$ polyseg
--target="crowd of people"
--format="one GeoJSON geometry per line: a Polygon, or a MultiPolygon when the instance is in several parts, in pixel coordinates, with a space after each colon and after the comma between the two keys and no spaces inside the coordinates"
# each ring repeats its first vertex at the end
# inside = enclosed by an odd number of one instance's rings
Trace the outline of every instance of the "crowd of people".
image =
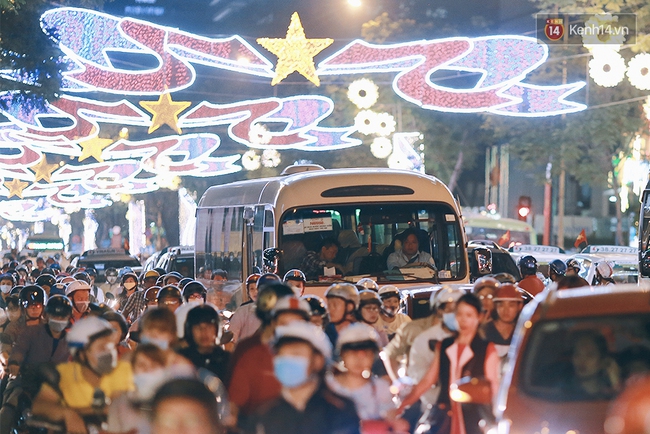
{"type": "MultiPolygon", "coordinates": [[[[0,341],[1,383],[0,434],[41,429],[64,432],[153,433],[364,433],[479,433],[479,420],[489,419],[490,411],[483,406],[457,403],[450,399],[449,386],[464,377],[486,378],[496,394],[517,319],[525,303],[546,286],[537,276],[537,261],[530,256],[520,259],[521,282],[508,275],[484,276],[475,281],[471,292],[443,285],[431,294],[428,317],[413,320],[404,313],[400,290],[392,285],[379,286],[371,277],[353,283],[333,283],[322,298],[305,293],[306,275],[298,268],[281,277],[273,273],[249,275],[243,284],[244,301],[230,317],[208,300],[208,290],[201,282],[156,268],[138,275],[128,269],[104,271],[105,284],[96,285],[97,270],[68,267],[63,271],[54,260],[6,264],[0,277],[0,341]]],[[[577,264],[554,261],[550,264],[550,279],[559,289],[584,285],[575,274],[577,264]]],[[[426,264],[429,260],[422,255],[414,262],[426,264]]],[[[411,256],[418,254],[416,242],[411,256]]]]}

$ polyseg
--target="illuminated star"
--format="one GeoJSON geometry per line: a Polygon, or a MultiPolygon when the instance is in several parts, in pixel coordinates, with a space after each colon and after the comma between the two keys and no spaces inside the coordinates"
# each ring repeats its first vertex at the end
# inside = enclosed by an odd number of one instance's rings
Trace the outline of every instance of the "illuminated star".
{"type": "Polygon", "coordinates": [[[182,134],[181,130],[178,126],[178,115],[184,110],[191,105],[191,102],[185,101],[173,102],[169,93],[160,94],[158,101],[139,101],[140,105],[153,114],[152,123],[148,131],[149,135],[161,126],[166,124],[179,134],[182,134]]]}
{"type": "Polygon", "coordinates": [[[317,86],[321,85],[317,75],[313,58],[324,49],[333,43],[333,40],[328,38],[322,39],[307,39],[299,17],[297,12],[293,12],[285,39],[279,39],[261,38],[257,39],[258,43],[278,57],[278,61],[275,70],[275,75],[271,83],[272,85],[276,85],[293,72],[298,72],[317,86]]]}
{"type": "Polygon", "coordinates": [[[20,181],[20,180],[15,178],[11,180],[13,181],[8,181],[4,182],[4,186],[8,188],[9,192],[7,197],[10,198],[16,196],[22,199],[23,198],[22,194],[24,189],[29,185],[29,183],[20,181]]]}
{"type": "Polygon", "coordinates": [[[78,157],[78,161],[80,162],[92,156],[97,162],[103,162],[102,155],[103,150],[114,142],[112,139],[96,137],[79,143],[82,149],[82,154],[78,157]]]}
{"type": "Polygon", "coordinates": [[[34,165],[29,167],[35,174],[35,182],[38,182],[39,180],[43,180],[48,183],[51,183],[51,176],[53,171],[60,167],[56,164],[48,164],[45,156],[43,155],[39,162],[34,165]]]}

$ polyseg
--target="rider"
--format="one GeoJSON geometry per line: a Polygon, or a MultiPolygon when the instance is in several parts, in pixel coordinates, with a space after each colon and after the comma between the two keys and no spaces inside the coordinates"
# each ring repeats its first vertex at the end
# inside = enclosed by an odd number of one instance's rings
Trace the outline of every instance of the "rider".
{"type": "Polygon", "coordinates": [[[581,270],[581,268],[580,263],[576,260],[577,259],[571,258],[566,261],[567,270],[566,272],[566,276],[578,275],[581,270]]]}
{"type": "Polygon", "coordinates": [[[205,286],[201,283],[197,281],[192,280],[185,284],[182,290],[182,296],[185,302],[186,303],[195,302],[195,301],[203,303],[206,301],[207,293],[205,286]]]}
{"type": "Polygon", "coordinates": [[[168,285],[160,289],[157,295],[158,308],[164,308],[175,312],[178,308],[183,302],[183,298],[180,290],[177,286],[173,285],[168,285]]]}
{"type": "Polygon", "coordinates": [[[4,274],[0,275],[0,308],[6,308],[6,299],[11,291],[12,288],[16,285],[16,281],[13,275],[9,273],[4,274]]]}
{"type": "Polygon", "coordinates": [[[483,314],[482,323],[491,320],[494,309],[493,298],[496,291],[500,285],[500,282],[495,278],[489,276],[485,276],[476,280],[473,287],[472,292],[478,297],[482,304],[483,310],[483,314]]]}
{"type": "Polygon", "coordinates": [[[330,320],[325,330],[326,333],[333,345],[335,345],[338,335],[343,329],[356,321],[355,313],[358,309],[360,300],[358,290],[355,285],[348,283],[334,283],[325,292],[330,320]]]}
{"type": "Polygon", "coordinates": [[[392,285],[385,285],[379,289],[378,293],[382,302],[382,306],[380,312],[380,318],[375,328],[382,330],[387,334],[389,339],[393,337],[402,324],[410,322],[411,318],[407,315],[399,312],[400,308],[401,295],[398,288],[392,285]]]}
{"type": "Polygon", "coordinates": [[[380,317],[380,310],[382,305],[382,301],[376,291],[365,289],[359,292],[359,299],[360,297],[359,307],[357,312],[359,321],[360,321],[373,327],[378,332],[380,347],[383,348],[389,342],[387,333],[382,328],[376,327],[380,317]]]}
{"type": "Polygon", "coordinates": [[[230,319],[229,324],[229,329],[233,334],[233,341],[234,343],[251,336],[259,329],[261,322],[255,313],[256,309],[256,302],[258,294],[258,282],[260,278],[259,274],[255,273],[247,277],[245,284],[247,293],[249,300],[243,303],[234,313],[230,319]]]}
{"type": "Polygon", "coordinates": [[[90,291],[91,289],[89,284],[84,281],[76,280],[70,283],[69,283],[66,289],[66,295],[72,303],[73,309],[71,321],[73,323],[89,315],[90,291]]]}
{"type": "Polygon", "coordinates": [[[537,272],[538,268],[537,261],[532,255],[523,255],[519,261],[519,266],[522,278],[518,284],[518,286],[527,291],[534,297],[545,289],[544,283],[537,276],[537,272]]]}
{"type": "Polygon", "coordinates": [[[303,296],[304,295],[306,279],[305,274],[301,271],[297,269],[292,269],[287,272],[284,276],[283,281],[288,284],[296,288],[299,296],[303,296]]]}
{"type": "Polygon", "coordinates": [[[324,329],[327,325],[328,321],[328,314],[326,306],[322,298],[315,295],[310,295],[301,297],[309,303],[311,309],[311,313],[310,322],[324,329]]]}
{"type": "Polygon", "coordinates": [[[592,285],[596,285],[605,286],[614,285],[615,281],[612,279],[613,271],[612,267],[607,261],[602,261],[597,263],[595,269],[595,273],[593,278],[592,285]]]}
{"type": "Polygon", "coordinates": [[[15,343],[18,337],[25,332],[27,327],[36,326],[42,323],[42,318],[46,301],[45,291],[40,287],[36,285],[30,285],[21,289],[19,298],[22,310],[22,316],[16,321],[11,321],[4,331],[11,339],[15,343]]]}
{"type": "Polygon", "coordinates": [[[552,282],[557,282],[561,278],[565,276],[567,272],[567,265],[563,261],[559,259],[555,259],[549,263],[549,277],[552,282]]]}

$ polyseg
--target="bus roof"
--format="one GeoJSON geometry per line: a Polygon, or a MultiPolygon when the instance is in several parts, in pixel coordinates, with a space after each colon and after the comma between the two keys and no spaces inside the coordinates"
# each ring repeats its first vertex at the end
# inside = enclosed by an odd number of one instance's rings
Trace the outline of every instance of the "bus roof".
{"type": "MultiPolygon", "coordinates": [[[[446,203],[455,204],[453,196],[444,183],[434,177],[416,172],[381,168],[368,168],[364,169],[331,169],[310,171],[272,178],[242,181],[210,187],[199,200],[198,208],[204,208],[261,204],[271,204],[282,203],[285,209],[298,206],[337,203],[357,203],[365,197],[380,197],[387,202],[401,202],[438,201],[446,203]]],[[[458,207],[454,205],[455,210],[459,212],[458,207]]]]}
{"type": "Polygon", "coordinates": [[[494,218],[489,216],[477,215],[464,215],[463,219],[465,222],[465,226],[480,227],[486,228],[529,232],[534,231],[533,227],[528,223],[516,219],[506,218],[494,218]]]}

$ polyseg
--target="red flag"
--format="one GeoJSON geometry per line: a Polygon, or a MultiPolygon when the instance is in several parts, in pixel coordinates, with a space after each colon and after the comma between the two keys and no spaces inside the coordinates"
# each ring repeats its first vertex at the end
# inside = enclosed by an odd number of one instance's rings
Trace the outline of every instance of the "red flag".
{"type": "Polygon", "coordinates": [[[584,246],[588,245],[585,229],[583,229],[578,236],[575,242],[574,243],[574,247],[576,248],[580,248],[584,243],[584,246]]]}
{"type": "Polygon", "coordinates": [[[511,238],[511,235],[510,230],[507,230],[499,239],[497,243],[499,245],[505,247],[507,247],[510,242],[511,238]]]}

